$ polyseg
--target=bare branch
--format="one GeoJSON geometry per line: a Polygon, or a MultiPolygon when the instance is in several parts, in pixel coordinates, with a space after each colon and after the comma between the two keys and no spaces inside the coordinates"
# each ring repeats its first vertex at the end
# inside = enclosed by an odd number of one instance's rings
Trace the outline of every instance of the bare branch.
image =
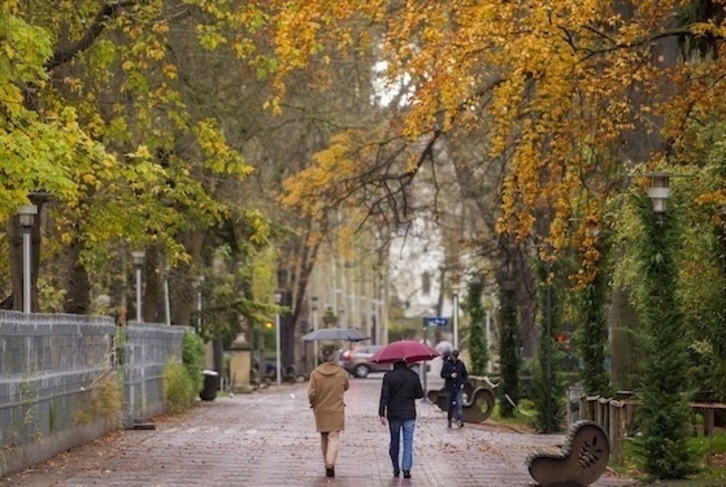
{"type": "Polygon", "coordinates": [[[45,69],[50,72],[61,65],[71,61],[74,57],[88,49],[101,34],[106,26],[106,22],[118,13],[118,11],[124,8],[135,4],[136,0],[120,0],[103,4],[98,11],[92,23],[81,38],[66,48],[57,50],[45,64],[45,69]]]}

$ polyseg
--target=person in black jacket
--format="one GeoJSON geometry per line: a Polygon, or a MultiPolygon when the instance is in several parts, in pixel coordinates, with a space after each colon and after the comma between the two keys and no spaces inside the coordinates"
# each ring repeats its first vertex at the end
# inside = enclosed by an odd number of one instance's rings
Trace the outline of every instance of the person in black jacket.
{"type": "Polygon", "coordinates": [[[393,471],[394,477],[399,477],[402,469],[404,478],[411,478],[411,471],[413,460],[413,442],[416,414],[415,400],[425,396],[417,373],[409,369],[405,361],[399,360],[393,363],[393,369],[384,375],[379,404],[379,415],[381,423],[385,425],[388,418],[390,434],[389,454],[393,465],[393,471]],[[403,456],[399,468],[399,452],[401,435],[403,439],[403,456]]]}
{"type": "Polygon", "coordinates": [[[468,379],[468,373],[464,363],[458,359],[459,354],[458,350],[454,350],[449,354],[445,354],[444,361],[440,375],[445,381],[445,388],[447,393],[448,403],[447,413],[448,427],[451,429],[454,410],[456,411],[456,415],[457,423],[460,428],[464,426],[463,417],[463,389],[468,379]]]}

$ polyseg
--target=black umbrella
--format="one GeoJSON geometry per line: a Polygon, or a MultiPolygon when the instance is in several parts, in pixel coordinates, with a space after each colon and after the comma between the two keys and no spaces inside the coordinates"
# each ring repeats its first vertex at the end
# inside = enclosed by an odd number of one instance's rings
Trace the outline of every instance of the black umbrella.
{"type": "Polygon", "coordinates": [[[357,330],[346,328],[320,328],[301,337],[301,340],[306,341],[334,340],[355,341],[361,341],[369,338],[357,330]]]}

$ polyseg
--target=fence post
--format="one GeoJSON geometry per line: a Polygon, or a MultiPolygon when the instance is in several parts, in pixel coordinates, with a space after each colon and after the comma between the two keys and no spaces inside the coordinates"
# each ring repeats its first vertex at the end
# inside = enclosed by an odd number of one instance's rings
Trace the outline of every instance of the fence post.
{"type": "Polygon", "coordinates": [[[610,402],[610,431],[609,433],[613,455],[617,461],[622,461],[624,450],[623,446],[624,434],[623,408],[624,404],[623,401],[612,399],[610,402]]]}

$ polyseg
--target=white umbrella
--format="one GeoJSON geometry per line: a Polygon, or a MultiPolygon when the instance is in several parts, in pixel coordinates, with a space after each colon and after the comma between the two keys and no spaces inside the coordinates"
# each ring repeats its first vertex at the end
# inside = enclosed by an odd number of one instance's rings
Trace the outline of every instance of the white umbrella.
{"type": "Polygon", "coordinates": [[[448,341],[441,341],[434,347],[436,351],[443,355],[446,352],[451,352],[454,348],[452,343],[448,341]]]}
{"type": "Polygon", "coordinates": [[[361,341],[369,338],[357,330],[346,328],[320,328],[301,337],[301,341],[339,340],[350,341],[361,341]]]}

